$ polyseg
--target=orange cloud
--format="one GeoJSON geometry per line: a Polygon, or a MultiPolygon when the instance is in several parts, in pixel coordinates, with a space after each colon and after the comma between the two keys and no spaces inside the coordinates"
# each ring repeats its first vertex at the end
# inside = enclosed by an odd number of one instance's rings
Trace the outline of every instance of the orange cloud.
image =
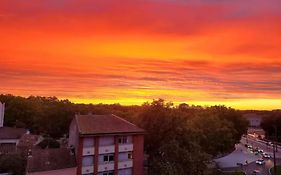
{"type": "Polygon", "coordinates": [[[4,0],[0,2],[0,63],[2,75],[0,75],[1,93],[13,93],[19,95],[39,95],[56,96],[72,99],[77,102],[120,102],[126,104],[142,103],[153,98],[163,98],[177,102],[190,102],[206,104],[226,104],[240,108],[261,108],[261,103],[253,106],[246,105],[255,99],[270,101],[270,105],[266,106],[267,109],[276,108],[281,102],[280,92],[281,64],[280,60],[281,50],[281,39],[280,35],[281,25],[280,2],[276,0],[266,2],[262,0],[238,1],[168,1],[142,0],[132,1],[126,0],[121,3],[117,1],[82,1],[72,0],[54,1],[35,1],[4,0]]]}

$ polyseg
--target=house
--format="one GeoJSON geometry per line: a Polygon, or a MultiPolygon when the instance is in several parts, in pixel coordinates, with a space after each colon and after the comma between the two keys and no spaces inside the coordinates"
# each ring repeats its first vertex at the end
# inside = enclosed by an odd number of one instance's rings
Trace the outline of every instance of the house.
{"type": "Polygon", "coordinates": [[[0,154],[2,154],[16,151],[17,146],[22,136],[29,133],[28,130],[27,130],[23,128],[5,127],[4,124],[4,118],[5,104],[0,102],[0,154]]]}
{"type": "Polygon", "coordinates": [[[265,131],[261,128],[261,124],[263,116],[264,115],[262,115],[255,113],[247,113],[243,115],[249,122],[249,126],[248,129],[247,134],[257,138],[262,138],[262,140],[265,136],[265,131]]]}
{"type": "Polygon", "coordinates": [[[144,130],[139,128],[133,124],[115,115],[97,115],[89,114],[87,115],[76,115],[72,121],[70,126],[69,137],[69,146],[72,147],[75,153],[77,162],[77,175],[115,175],[143,175],[143,161],[144,155],[143,151],[144,137],[144,130]]]}
{"type": "Polygon", "coordinates": [[[259,128],[261,124],[262,118],[262,116],[258,114],[254,113],[247,113],[243,115],[249,122],[249,127],[252,127],[259,128]]]}
{"type": "Polygon", "coordinates": [[[27,171],[26,175],[75,175],[76,173],[76,163],[74,154],[69,149],[65,148],[49,148],[45,149],[35,148],[33,149],[32,150],[32,155],[28,156],[27,163],[27,171]]]}

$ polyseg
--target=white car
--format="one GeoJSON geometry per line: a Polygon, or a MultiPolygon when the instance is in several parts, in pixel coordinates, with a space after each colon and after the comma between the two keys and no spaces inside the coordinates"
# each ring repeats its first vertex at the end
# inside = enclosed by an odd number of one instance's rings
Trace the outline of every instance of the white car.
{"type": "Polygon", "coordinates": [[[263,157],[268,159],[272,157],[268,154],[266,153],[265,153],[263,153],[263,157]]]}
{"type": "Polygon", "coordinates": [[[256,162],[256,164],[261,165],[265,164],[265,163],[264,159],[258,159],[256,162]]]}

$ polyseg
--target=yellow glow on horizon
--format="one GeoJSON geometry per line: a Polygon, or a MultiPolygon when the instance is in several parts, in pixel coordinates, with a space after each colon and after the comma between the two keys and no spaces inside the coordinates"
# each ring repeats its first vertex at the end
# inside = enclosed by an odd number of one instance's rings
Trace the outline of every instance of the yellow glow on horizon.
{"type": "MultiPolygon", "coordinates": [[[[268,110],[281,109],[281,99],[246,99],[238,100],[232,99],[234,100],[216,101],[191,101],[172,101],[174,105],[178,105],[182,103],[186,103],[190,105],[210,106],[221,105],[223,105],[227,107],[231,107],[235,109],[244,110],[268,110]]],[[[88,99],[70,98],[69,100],[74,103],[95,104],[100,104],[98,103],[107,104],[119,104],[127,106],[134,105],[141,105],[146,102],[152,102],[152,100],[150,99],[140,99],[142,98],[135,99],[131,98],[109,99],[88,99]]],[[[168,102],[169,102],[169,99],[164,99],[168,102]]]]}

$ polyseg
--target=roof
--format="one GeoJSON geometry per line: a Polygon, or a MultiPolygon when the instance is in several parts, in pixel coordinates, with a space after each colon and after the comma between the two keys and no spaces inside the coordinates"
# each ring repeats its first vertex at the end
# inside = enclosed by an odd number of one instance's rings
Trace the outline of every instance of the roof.
{"type": "Polygon", "coordinates": [[[55,170],[64,169],[69,168],[76,167],[75,158],[74,154],[68,149],[66,148],[57,148],[53,149],[33,149],[32,152],[32,156],[28,157],[27,170],[27,172],[37,172],[55,170]]]}
{"type": "Polygon", "coordinates": [[[262,117],[262,116],[256,113],[247,113],[243,115],[244,117],[250,119],[250,118],[261,119],[262,117]]]}
{"type": "Polygon", "coordinates": [[[144,133],[144,130],[129,122],[117,116],[112,114],[108,115],[97,115],[89,114],[87,115],[76,115],[75,118],[76,121],[78,126],[79,133],[83,135],[93,135],[104,134],[123,133],[144,133]]]}
{"type": "Polygon", "coordinates": [[[26,132],[27,134],[27,130],[23,128],[19,128],[7,127],[0,127],[0,139],[20,139],[26,132]]]}

